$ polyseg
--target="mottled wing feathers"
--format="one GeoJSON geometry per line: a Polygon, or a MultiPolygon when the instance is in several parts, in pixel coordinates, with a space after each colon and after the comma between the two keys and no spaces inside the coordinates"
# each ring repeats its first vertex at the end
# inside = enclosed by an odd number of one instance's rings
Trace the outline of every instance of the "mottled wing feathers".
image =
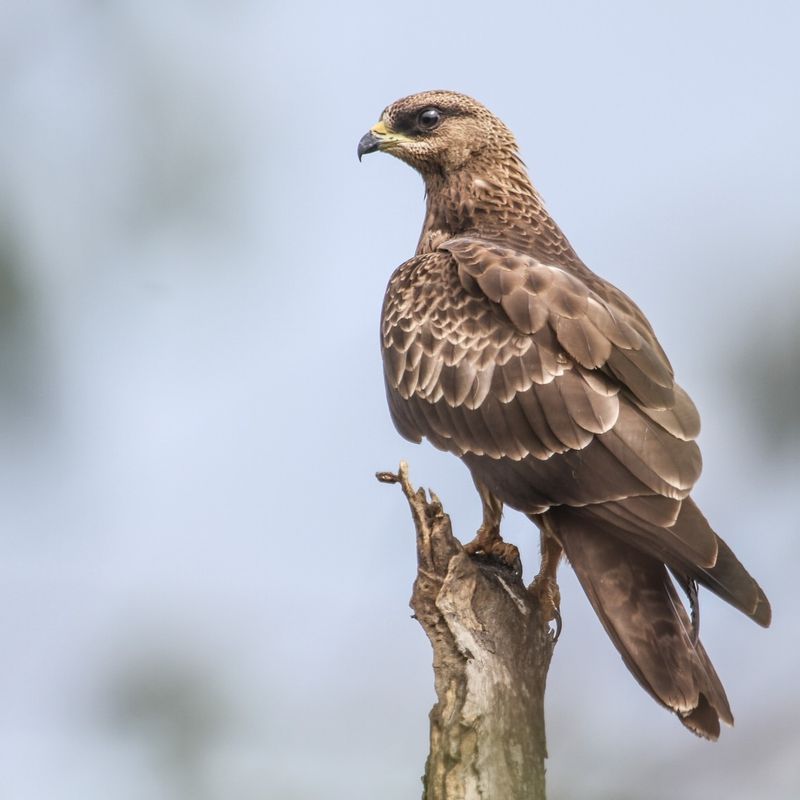
{"type": "Polygon", "coordinates": [[[525,334],[514,328],[483,293],[470,293],[462,286],[451,254],[440,252],[414,258],[398,270],[391,280],[384,307],[382,333],[385,373],[390,404],[401,432],[413,440],[423,435],[459,456],[469,452],[492,457],[549,459],[553,454],[586,447],[596,435],[611,430],[619,415],[618,383],[601,374],[592,374],[569,358],[548,324],[525,334]]]}
{"type": "Polygon", "coordinates": [[[501,306],[514,326],[522,333],[534,333],[549,324],[562,348],[579,364],[589,369],[603,369],[620,381],[637,400],[652,409],[669,409],[675,404],[673,369],[635,305],[618,292],[613,296],[626,299],[624,306],[618,302],[614,306],[594,290],[573,271],[547,264],[504,247],[469,238],[456,238],[445,243],[439,248],[451,253],[457,262],[459,275],[465,286],[478,286],[488,298],[501,306]]]}
{"type": "Polygon", "coordinates": [[[582,519],[634,552],[669,566],[684,587],[696,580],[763,625],[769,624],[769,604],[760,588],[707,523],[688,496],[703,467],[694,439],[699,431],[699,416],[689,396],[674,382],[671,367],[639,309],[621,293],[591,273],[562,269],[491,243],[463,238],[446,241],[439,251],[416,257],[399,268],[391,279],[384,306],[382,332],[387,394],[392,415],[401,434],[417,442],[423,435],[436,446],[460,456],[478,480],[505,503],[534,516],[552,509],[581,508],[582,519]]]}
{"type": "MultiPolygon", "coordinates": [[[[620,502],[620,513],[639,514],[662,525],[674,523],[679,511],[679,501],[687,496],[700,473],[701,459],[693,439],[700,422],[691,400],[672,380],[671,368],[638,316],[610,304],[576,275],[498,246],[470,239],[454,239],[444,244],[440,251],[415,257],[394,273],[387,292],[382,322],[383,351],[389,404],[400,432],[416,442],[424,435],[437,446],[462,457],[470,455],[525,462],[517,471],[528,472],[528,483],[537,487],[535,506],[582,505],[612,500],[620,502]],[[638,394],[614,371],[630,373],[638,394]],[[563,471],[575,480],[550,480],[563,471]],[[535,460],[549,462],[542,468],[535,460]]],[[[531,509],[521,494],[504,492],[505,501],[530,513],[531,509]]]]}

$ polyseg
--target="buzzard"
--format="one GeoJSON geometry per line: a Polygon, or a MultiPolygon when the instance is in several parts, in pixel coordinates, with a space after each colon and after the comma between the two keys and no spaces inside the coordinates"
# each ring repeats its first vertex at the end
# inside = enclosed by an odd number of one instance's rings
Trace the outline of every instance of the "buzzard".
{"type": "Polygon", "coordinates": [[[517,549],[501,539],[499,525],[504,504],[527,515],[542,532],[542,565],[530,589],[538,595],[546,618],[560,622],[556,568],[565,553],[601,622],[631,672],[646,691],[694,733],[715,740],[721,724],[734,722],[725,691],[699,638],[698,584],[706,587],[764,627],[770,624],[771,608],[763,591],[709,524],[689,494],[701,472],[698,411],[685,391],[675,382],[673,370],[645,315],[624,293],[585,266],[548,213],[529,178],[510,130],[478,101],[451,91],[429,91],[399,99],[383,111],[379,121],[358,143],[358,155],[384,150],[415,168],[425,179],[427,210],[416,254],[393,273],[387,288],[381,316],[381,340],[387,398],[393,422],[402,435],[415,443],[425,439],[460,458],[469,468],[483,504],[483,522],[468,548],[514,562],[517,549]],[[680,601],[676,586],[686,594],[689,612],[680,601]]]}

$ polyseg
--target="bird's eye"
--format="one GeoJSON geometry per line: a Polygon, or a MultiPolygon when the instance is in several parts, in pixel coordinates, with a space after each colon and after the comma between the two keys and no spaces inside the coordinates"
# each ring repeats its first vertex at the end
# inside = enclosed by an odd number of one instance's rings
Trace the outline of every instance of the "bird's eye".
{"type": "Polygon", "coordinates": [[[441,113],[438,109],[432,108],[428,108],[419,113],[417,120],[419,128],[426,131],[432,130],[437,127],[441,120],[441,113]]]}

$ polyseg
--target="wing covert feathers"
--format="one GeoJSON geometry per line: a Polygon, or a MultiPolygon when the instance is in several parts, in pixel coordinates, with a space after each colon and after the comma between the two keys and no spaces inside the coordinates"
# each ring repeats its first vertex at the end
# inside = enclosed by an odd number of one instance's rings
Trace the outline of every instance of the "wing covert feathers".
{"type": "Polygon", "coordinates": [[[632,543],[712,590],[760,624],[769,624],[769,605],[762,591],[708,524],[689,496],[703,465],[694,439],[699,431],[699,415],[687,393],[673,381],[671,367],[639,309],[620,292],[593,275],[551,265],[493,243],[463,237],[445,242],[438,251],[414,257],[395,272],[388,288],[381,322],[387,398],[399,432],[414,442],[424,438],[464,459],[476,476],[506,503],[529,514],[563,506],[590,508],[597,521],[629,537],[632,543]]]}
{"type": "Polygon", "coordinates": [[[514,326],[523,333],[534,333],[549,323],[562,348],[580,365],[589,369],[604,368],[624,385],[637,400],[655,409],[666,409],[674,406],[673,371],[649,327],[640,322],[640,312],[628,299],[626,308],[620,304],[615,307],[567,268],[545,264],[534,258],[501,246],[467,238],[456,238],[444,243],[440,248],[452,254],[456,261],[461,278],[477,285],[489,299],[501,306],[514,326]]]}

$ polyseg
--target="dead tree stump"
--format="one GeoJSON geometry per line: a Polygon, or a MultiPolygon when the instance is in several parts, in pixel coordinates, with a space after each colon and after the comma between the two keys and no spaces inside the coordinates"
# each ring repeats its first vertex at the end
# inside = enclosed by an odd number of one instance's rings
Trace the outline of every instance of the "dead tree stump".
{"type": "Polygon", "coordinates": [[[377,473],[378,480],[401,485],[410,507],[416,531],[418,569],[410,605],[432,644],[436,702],[430,713],[430,751],[425,768],[423,800],[545,800],[545,769],[546,747],[544,713],[545,682],[554,646],[553,635],[541,618],[536,598],[526,590],[520,573],[492,560],[468,555],[453,534],[450,521],[435,493],[427,500],[423,489],[415,490],[409,482],[407,465],[402,461],[398,473],[377,473]]]}

